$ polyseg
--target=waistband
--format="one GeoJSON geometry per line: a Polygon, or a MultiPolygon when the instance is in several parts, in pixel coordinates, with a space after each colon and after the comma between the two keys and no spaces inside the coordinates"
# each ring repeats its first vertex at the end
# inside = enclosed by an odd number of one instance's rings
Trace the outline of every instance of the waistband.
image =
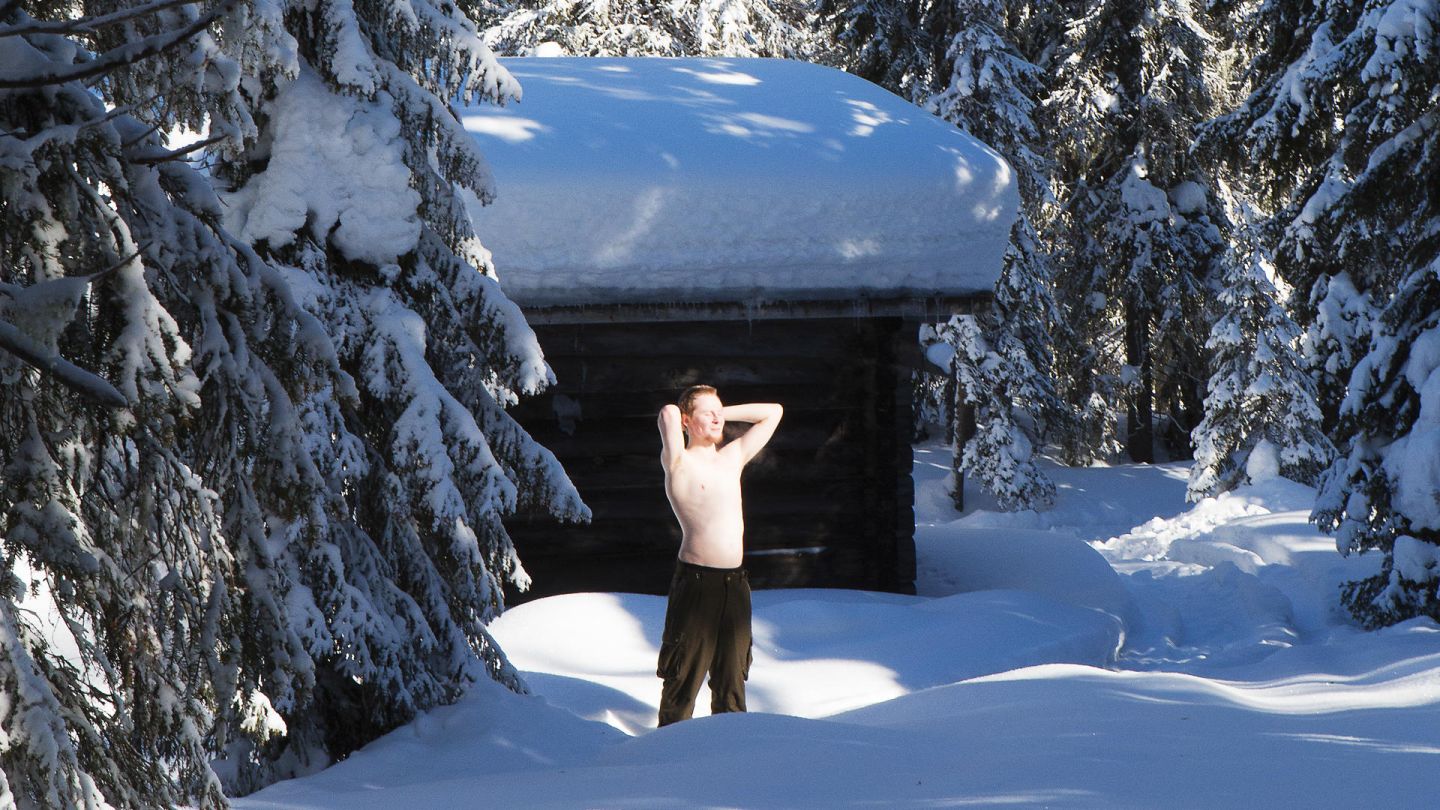
{"type": "Polygon", "coordinates": [[[732,568],[720,568],[695,564],[677,559],[677,573],[689,573],[704,576],[716,576],[730,578],[738,576],[743,577],[748,576],[743,565],[732,568]]]}

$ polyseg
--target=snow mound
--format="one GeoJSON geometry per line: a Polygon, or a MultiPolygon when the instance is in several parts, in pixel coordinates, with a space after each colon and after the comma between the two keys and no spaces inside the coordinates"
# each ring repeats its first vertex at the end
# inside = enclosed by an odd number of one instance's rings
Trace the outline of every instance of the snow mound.
{"type": "Polygon", "coordinates": [[[1044,511],[1002,512],[974,480],[967,479],[965,497],[968,511],[962,516],[940,505],[949,503],[949,496],[933,491],[941,484],[928,474],[916,477],[916,505],[921,524],[954,522],[954,526],[973,529],[1012,529],[1053,531],[1086,540],[1106,540],[1136,527],[1137,515],[1143,520],[1157,519],[1163,522],[1191,508],[1184,495],[1190,467],[1184,464],[1129,465],[1115,468],[1099,465],[1087,468],[1069,468],[1047,463],[1044,469],[1056,484],[1056,497],[1052,507],[1044,511]]]}
{"type": "Polygon", "coordinates": [[[771,808],[1033,806],[1086,808],[1335,807],[1430,807],[1440,781],[1440,627],[1428,618],[1366,633],[1335,612],[1338,583],[1372,574],[1373,555],[1341,557],[1307,520],[1312,491],[1276,477],[1185,507],[1183,469],[1131,466],[1064,471],[1055,511],[987,517],[985,529],[957,518],[944,499],[921,498],[949,469],[931,448],[917,455],[918,565],[937,583],[983,589],[927,597],[830,590],[761,591],[755,594],[756,661],[750,685],[751,713],[704,717],[659,730],[652,729],[659,685],[653,670],[665,599],[628,594],[579,594],[539,600],[511,610],[490,627],[539,697],[517,697],[484,682],[461,704],[429,713],[320,774],[277,785],[234,802],[238,810],[352,810],[475,805],[529,808],[771,808]],[[1118,658],[1122,608],[1132,612],[1118,658]],[[1122,526],[1090,546],[1084,541],[1108,526],[1122,526]],[[1045,533],[1018,527],[1054,521],[1045,533]]]}
{"type": "Polygon", "coordinates": [[[1230,563],[1249,573],[1271,563],[1288,563],[1293,546],[1286,540],[1271,542],[1276,535],[1267,529],[1279,519],[1248,521],[1244,518],[1263,518],[1289,512],[1308,512],[1315,496],[1313,489],[1275,475],[1262,475],[1257,482],[1197,502],[1192,509],[1172,518],[1154,518],[1124,534],[1094,545],[1112,562],[1131,560],[1168,560],[1207,566],[1230,563]]]}
{"type": "Polygon", "coordinates": [[[1077,607],[1093,609],[1126,621],[1135,614],[1132,600],[1118,574],[1102,556],[1085,543],[1065,534],[1043,531],[970,529],[953,526],[919,526],[916,531],[917,555],[924,561],[917,589],[927,595],[993,590],[1021,590],[1039,594],[1077,607]]]}
{"type": "MultiPolygon", "coordinates": [[[[754,665],[747,689],[749,708],[818,718],[929,687],[1038,663],[1061,661],[1103,666],[1113,661],[1123,637],[1122,623],[1110,615],[1031,593],[995,590],[936,599],[845,590],[779,590],[754,593],[754,665]]],[[[632,734],[654,726],[660,686],[654,672],[665,609],[664,597],[630,594],[571,594],[538,600],[513,608],[491,625],[491,632],[532,688],[579,717],[604,722],[632,734]]],[[[705,716],[710,695],[702,688],[696,715],[705,716]]]]}

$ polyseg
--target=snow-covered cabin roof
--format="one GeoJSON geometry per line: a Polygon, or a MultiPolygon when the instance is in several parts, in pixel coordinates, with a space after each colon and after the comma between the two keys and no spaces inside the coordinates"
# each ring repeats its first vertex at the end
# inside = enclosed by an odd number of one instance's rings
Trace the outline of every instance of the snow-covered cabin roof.
{"type": "Polygon", "coordinates": [[[485,105],[462,109],[463,125],[477,137],[497,179],[497,200],[474,211],[478,232],[493,254],[503,287],[514,301],[528,305],[694,301],[844,300],[858,297],[964,295],[993,288],[1018,203],[1013,173],[1001,157],[979,141],[874,84],[837,70],[801,62],[768,59],[516,58],[502,61],[523,86],[523,100],[504,107],[485,105]]]}

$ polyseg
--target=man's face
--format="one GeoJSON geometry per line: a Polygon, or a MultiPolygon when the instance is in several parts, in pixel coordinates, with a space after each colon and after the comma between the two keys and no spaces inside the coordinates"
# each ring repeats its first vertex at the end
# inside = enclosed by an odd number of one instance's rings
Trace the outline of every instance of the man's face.
{"type": "Polygon", "coordinates": [[[692,440],[703,437],[711,441],[717,442],[722,438],[725,421],[722,414],[723,405],[717,395],[707,393],[699,396],[694,400],[691,412],[683,418],[684,426],[692,440]]]}

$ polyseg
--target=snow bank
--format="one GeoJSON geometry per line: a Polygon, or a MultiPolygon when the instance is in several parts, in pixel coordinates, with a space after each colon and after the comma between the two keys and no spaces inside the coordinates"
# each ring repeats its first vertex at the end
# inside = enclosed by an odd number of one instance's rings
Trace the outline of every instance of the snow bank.
{"type": "Polygon", "coordinates": [[[333,808],[434,808],[468,806],[455,780],[484,778],[515,771],[574,767],[592,758],[597,751],[626,739],[625,735],[605,725],[583,721],[566,711],[551,706],[541,697],[515,695],[492,681],[477,683],[460,703],[427,711],[414,722],[370,744],[340,763],[311,776],[275,784],[255,797],[234,802],[234,807],[333,808]]]}
{"type": "Polygon", "coordinates": [[[1364,633],[1335,611],[1337,583],[1366,575],[1374,560],[1342,556],[1306,521],[1313,490],[1274,476],[1186,507],[1184,469],[1141,465],[1064,471],[1052,512],[957,516],[937,493],[948,467],[933,444],[916,452],[918,557],[937,589],[932,597],[841,591],[765,591],[755,594],[756,661],[750,685],[751,714],[708,717],[653,730],[659,683],[653,671],[664,606],[661,596],[579,594],[539,600],[511,610],[491,627],[538,697],[514,696],[487,682],[459,705],[434,711],[318,775],[278,785],[234,803],[238,810],[488,806],[536,808],[772,808],[1027,806],[1095,808],[1330,807],[1430,807],[1440,779],[1440,625],[1425,619],[1364,633]],[[1112,661],[1120,639],[1116,610],[1129,610],[1124,647],[1112,661]],[[1114,536],[1094,535],[1106,525],[1124,525],[1114,536]]]}
{"type": "Polygon", "coordinates": [[[1328,653],[1316,673],[1257,682],[1226,682],[1173,673],[1112,672],[1085,666],[1049,664],[933,688],[824,719],[756,713],[702,718],[630,738],[534,699],[481,690],[458,706],[433,712],[317,776],[285,783],[234,803],[237,808],[342,810],[476,806],[543,808],[773,808],[1028,806],[1091,808],[1336,807],[1426,807],[1440,785],[1440,696],[1436,683],[1438,630],[1415,623],[1348,650],[1328,653]]]}
{"type": "MultiPolygon", "coordinates": [[[[993,591],[936,599],[843,590],[781,590],[754,593],[754,664],[747,690],[750,710],[820,717],[943,684],[1039,663],[1059,661],[1105,666],[1113,659],[1122,637],[1121,624],[1111,616],[1028,593],[993,591]]],[[[490,626],[491,632],[534,690],[583,718],[601,721],[633,734],[655,726],[660,686],[654,670],[665,609],[664,597],[632,594],[574,594],[543,599],[514,608],[490,626]]],[[[708,690],[702,689],[696,716],[708,715],[708,690]]]]}
{"type": "MultiPolygon", "coordinates": [[[[1299,526],[1305,526],[1316,493],[1313,489],[1274,475],[1253,484],[1200,501],[1191,509],[1170,519],[1154,518],[1126,533],[1097,544],[1112,562],[1123,560],[1166,560],[1208,566],[1230,563],[1251,574],[1268,564],[1288,564],[1297,547],[1288,534],[1270,532],[1276,520],[1245,521],[1250,517],[1262,518],[1280,513],[1304,513],[1299,526]]],[[[1300,529],[1300,533],[1314,537],[1318,544],[1326,541],[1311,529],[1300,529]]],[[[1313,551],[1319,549],[1306,542],[1298,547],[1313,551]]],[[[1328,550],[1333,551],[1333,542],[1327,542],[1328,550]]]]}
{"type": "Polygon", "coordinates": [[[1051,532],[1015,529],[974,530],[944,526],[925,526],[916,529],[917,554],[925,561],[924,572],[916,587],[926,595],[994,590],[1020,590],[1039,594],[1078,607],[1096,610],[1124,621],[1134,618],[1133,602],[1119,575],[1099,553],[1075,537],[1051,532]]]}
{"type": "Polygon", "coordinates": [[[1092,544],[1125,579],[1142,619],[1131,626],[1123,664],[1138,669],[1169,669],[1208,675],[1262,660],[1305,641],[1318,642],[1358,633],[1340,606],[1338,596],[1342,583],[1371,575],[1379,561],[1357,555],[1345,559],[1334,552],[1333,539],[1319,533],[1309,521],[1314,489],[1262,471],[1263,461],[1251,472],[1258,480],[1215,497],[1205,498],[1172,518],[1154,518],[1112,538],[1092,544]]]}
{"type": "Polygon", "coordinates": [[[472,207],[479,234],[491,250],[508,295],[523,304],[704,300],[849,299],[857,295],[960,294],[990,289],[998,276],[1018,198],[1011,169],[997,154],[961,131],[869,82],[830,68],[799,62],[765,59],[537,58],[501,60],[525,88],[524,101],[507,107],[477,106],[462,110],[463,123],[476,137],[494,169],[499,197],[490,205],[472,207]]]}
{"type": "Polygon", "coordinates": [[[962,529],[1041,530],[1088,541],[1105,540],[1126,532],[1136,525],[1137,518],[1165,520],[1185,512],[1190,506],[1185,497],[1188,464],[1128,465],[1112,469],[1100,464],[1090,468],[1070,468],[1043,462],[1043,469],[1057,485],[1054,506],[1044,511],[1000,512],[994,498],[971,477],[965,481],[966,514],[961,515],[951,507],[950,453],[936,443],[916,448],[915,501],[918,526],[951,524],[962,529]]]}

